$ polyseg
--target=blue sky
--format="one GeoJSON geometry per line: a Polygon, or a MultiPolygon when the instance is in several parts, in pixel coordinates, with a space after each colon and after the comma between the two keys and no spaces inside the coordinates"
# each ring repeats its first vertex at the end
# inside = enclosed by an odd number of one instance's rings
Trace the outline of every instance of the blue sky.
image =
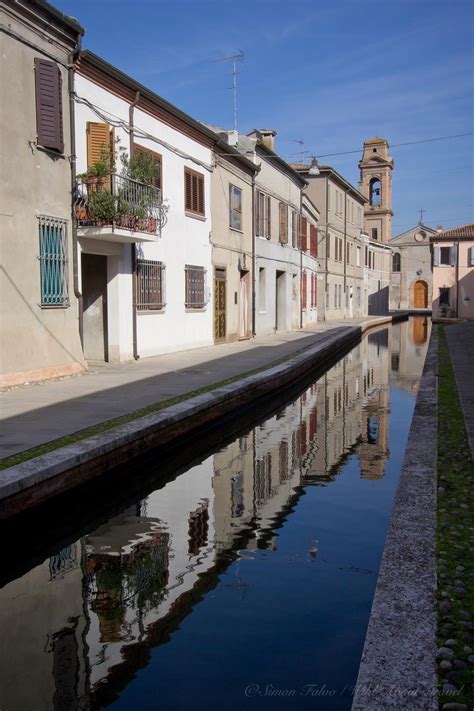
{"type": "MultiPolygon", "coordinates": [[[[278,132],[276,150],[287,160],[297,160],[300,139],[308,152],[318,155],[362,149],[363,140],[379,135],[393,144],[473,132],[474,3],[470,0],[295,0],[238,0],[53,0],[61,10],[76,17],[86,29],[84,45],[196,118],[232,129],[233,119],[230,63],[213,61],[243,51],[246,59],[238,67],[238,127],[241,132],[269,126],[278,132]]],[[[418,223],[420,206],[425,209],[424,224],[447,227],[473,221],[473,136],[391,149],[394,159],[394,236],[418,223]]],[[[359,153],[322,158],[357,186],[359,153]]]]}

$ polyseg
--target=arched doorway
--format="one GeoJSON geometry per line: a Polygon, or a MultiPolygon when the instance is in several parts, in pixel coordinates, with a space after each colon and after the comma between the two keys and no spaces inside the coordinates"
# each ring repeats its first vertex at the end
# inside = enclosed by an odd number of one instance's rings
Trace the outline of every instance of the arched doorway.
{"type": "Polygon", "coordinates": [[[413,308],[428,308],[428,284],[424,281],[420,280],[415,282],[413,292],[413,308]]]}

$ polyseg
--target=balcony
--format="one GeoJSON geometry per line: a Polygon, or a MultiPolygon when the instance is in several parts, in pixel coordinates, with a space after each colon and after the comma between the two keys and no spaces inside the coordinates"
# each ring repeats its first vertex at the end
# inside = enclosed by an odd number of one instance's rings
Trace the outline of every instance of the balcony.
{"type": "Polygon", "coordinates": [[[123,243],[153,242],[157,239],[165,212],[161,198],[161,190],[118,173],[102,176],[85,176],[78,178],[75,201],[75,212],[78,223],[78,236],[123,243]]]}

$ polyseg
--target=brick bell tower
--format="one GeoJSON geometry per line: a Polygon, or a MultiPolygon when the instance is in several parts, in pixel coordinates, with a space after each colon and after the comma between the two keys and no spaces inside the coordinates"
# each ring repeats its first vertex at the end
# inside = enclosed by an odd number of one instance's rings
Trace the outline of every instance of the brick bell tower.
{"type": "Polygon", "coordinates": [[[370,238],[387,244],[392,236],[392,172],[394,165],[394,160],[389,155],[389,143],[384,139],[376,137],[364,142],[363,156],[358,164],[360,171],[360,178],[359,187],[360,191],[369,201],[364,208],[364,229],[370,238]]]}

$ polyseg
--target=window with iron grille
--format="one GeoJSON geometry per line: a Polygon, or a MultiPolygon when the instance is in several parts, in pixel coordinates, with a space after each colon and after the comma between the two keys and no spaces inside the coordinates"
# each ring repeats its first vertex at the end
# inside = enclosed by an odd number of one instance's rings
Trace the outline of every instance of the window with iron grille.
{"type": "Polygon", "coordinates": [[[184,169],[185,177],[185,211],[204,216],[205,212],[204,183],[204,175],[201,174],[187,168],[184,169]]]}
{"type": "Polygon", "coordinates": [[[64,307],[69,306],[69,288],[67,242],[67,220],[46,216],[39,216],[39,252],[40,270],[41,306],[53,306],[64,307]]]}
{"type": "Polygon", "coordinates": [[[205,290],[205,277],[206,271],[203,267],[191,265],[186,265],[185,270],[185,308],[202,308],[206,305],[205,290]]]}
{"type": "Polygon", "coordinates": [[[153,260],[137,259],[137,297],[136,302],[138,311],[155,310],[162,310],[165,306],[165,266],[162,262],[153,260]]]}
{"type": "Polygon", "coordinates": [[[229,198],[230,208],[229,215],[230,227],[237,230],[242,230],[242,190],[231,184],[229,186],[229,198]]]}

